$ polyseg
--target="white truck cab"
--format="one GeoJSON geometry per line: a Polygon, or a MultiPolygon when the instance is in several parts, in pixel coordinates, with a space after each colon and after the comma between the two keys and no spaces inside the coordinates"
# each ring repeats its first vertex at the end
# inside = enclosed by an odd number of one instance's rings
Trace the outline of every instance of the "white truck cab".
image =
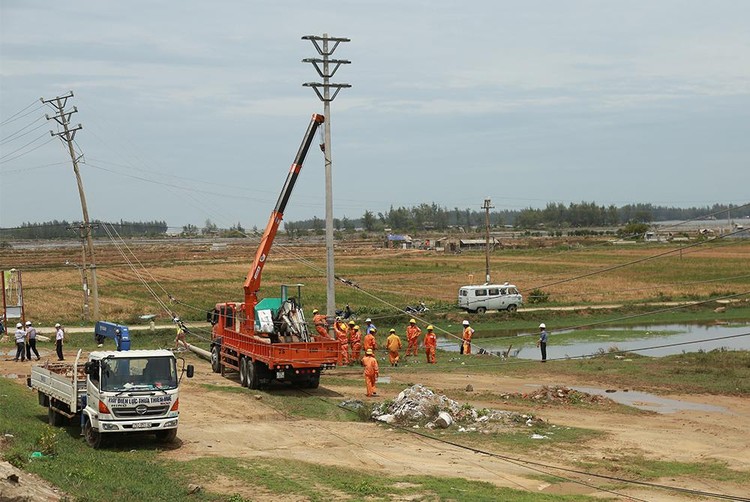
{"type": "Polygon", "coordinates": [[[506,282],[503,284],[493,284],[471,285],[463,286],[459,289],[458,296],[458,306],[463,309],[469,312],[484,313],[488,310],[506,310],[512,312],[516,311],[523,302],[523,297],[520,293],[515,285],[506,282]]]}
{"type": "MultiPolygon", "coordinates": [[[[74,363],[50,363],[33,367],[29,385],[39,391],[39,403],[49,408],[49,420],[51,425],[62,425],[62,417],[72,418],[80,415],[85,439],[90,446],[100,449],[106,436],[116,433],[139,432],[155,434],[157,439],[163,441],[172,441],[176,438],[179,412],[179,376],[175,354],[167,350],[96,351],[89,354],[88,361],[82,364],[80,349],[74,363]]],[[[192,365],[187,365],[187,377],[192,377],[194,369],[192,365]]]]}

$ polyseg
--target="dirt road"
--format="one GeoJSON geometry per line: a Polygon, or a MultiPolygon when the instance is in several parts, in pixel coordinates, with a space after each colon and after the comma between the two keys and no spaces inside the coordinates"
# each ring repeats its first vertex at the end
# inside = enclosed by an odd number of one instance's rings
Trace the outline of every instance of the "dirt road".
{"type": "MultiPolygon", "coordinates": [[[[585,493],[598,496],[611,495],[573,483],[551,484],[539,479],[538,473],[520,465],[405,433],[381,424],[352,422],[345,423],[292,418],[276,410],[263,399],[256,399],[257,392],[229,393],[206,390],[205,384],[239,386],[236,381],[212,373],[207,362],[195,358],[196,374],[192,380],[184,379],[181,406],[180,446],[163,454],[177,460],[206,456],[241,458],[263,457],[288,459],[400,475],[408,472],[443,477],[456,476],[534,492],[585,493]]],[[[624,415],[606,408],[596,412],[574,407],[524,405],[515,411],[532,412],[553,424],[593,429],[606,433],[601,439],[589,440],[579,448],[543,447],[533,453],[498,452],[512,457],[571,467],[582,461],[619,462],[623,457],[642,456],[647,459],[692,462],[715,460],[726,462],[731,469],[750,470],[750,438],[747,433],[750,423],[750,399],[732,397],[693,395],[672,397],[726,408],[726,412],[684,411],[668,414],[646,413],[624,415]]],[[[462,390],[470,382],[479,398],[471,402],[474,406],[513,410],[513,406],[494,396],[506,392],[528,392],[531,387],[556,384],[597,386],[598,382],[562,381],[555,377],[550,364],[548,376],[542,373],[529,379],[480,375],[424,373],[419,382],[439,392],[462,390]]],[[[320,387],[311,394],[335,401],[346,398],[364,399],[364,387],[329,384],[324,374],[320,387]]],[[[749,488],[727,483],[679,479],[679,485],[693,489],[744,495],[749,488]]],[[[0,361],[0,376],[16,375],[21,385],[31,365],[4,359],[0,361]]],[[[413,383],[415,377],[394,374],[393,383],[413,383]]],[[[659,492],[659,500],[688,500],[677,495],[659,492]]],[[[617,492],[644,497],[640,489],[624,489],[617,492]]],[[[382,391],[382,399],[395,398],[395,392],[382,391]]],[[[241,493],[241,487],[233,486],[234,490],[241,493]]],[[[74,358],[71,350],[65,357],[74,358]]]]}

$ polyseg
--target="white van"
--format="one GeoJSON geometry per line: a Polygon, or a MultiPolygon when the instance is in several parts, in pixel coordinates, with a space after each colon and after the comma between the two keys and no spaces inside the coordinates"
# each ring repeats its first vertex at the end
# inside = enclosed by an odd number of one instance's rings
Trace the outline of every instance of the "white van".
{"type": "Polygon", "coordinates": [[[506,282],[502,285],[494,284],[472,285],[460,287],[458,294],[458,306],[470,312],[483,313],[489,310],[506,310],[510,312],[516,311],[523,301],[523,297],[519,292],[516,286],[506,282]]]}

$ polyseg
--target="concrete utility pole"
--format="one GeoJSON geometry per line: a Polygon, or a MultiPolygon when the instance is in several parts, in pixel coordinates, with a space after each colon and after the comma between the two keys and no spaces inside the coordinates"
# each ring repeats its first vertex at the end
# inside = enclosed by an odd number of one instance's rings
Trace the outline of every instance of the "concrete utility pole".
{"type": "Polygon", "coordinates": [[[311,87],[319,98],[324,104],[324,115],[325,119],[324,134],[325,176],[326,200],[326,240],[327,262],[327,296],[326,313],[330,326],[335,316],[335,282],[334,259],[333,217],[332,176],[331,141],[331,128],[330,105],[342,88],[350,88],[350,84],[329,83],[331,79],[341,65],[350,64],[350,60],[342,60],[330,58],[340,43],[351,41],[347,38],[331,37],[324,33],[322,37],[313,35],[303,36],[302,39],[311,41],[321,58],[306,58],[301,62],[312,63],[323,82],[313,82],[303,83],[303,86],[311,87]],[[335,90],[331,96],[331,88],[335,90]],[[322,94],[320,88],[324,89],[322,94]]]}
{"type": "MultiPolygon", "coordinates": [[[[83,214],[83,223],[79,228],[82,242],[85,238],[86,245],[82,267],[84,288],[87,289],[85,273],[86,260],[88,261],[91,278],[91,291],[93,303],[92,321],[99,321],[99,303],[92,233],[83,185],[78,166],[78,162],[82,156],[76,154],[73,143],[76,132],[83,128],[79,123],[75,128],[70,128],[70,118],[73,113],[77,113],[77,108],[73,106],[73,111],[65,111],[67,100],[73,96],[72,90],[68,94],[47,100],[40,98],[42,103],[50,105],[57,113],[53,116],[46,116],[47,120],[54,119],[63,130],[56,133],[50,130],[51,136],[58,136],[67,145],[76,178],[83,214]],[[85,259],[86,250],[88,254],[88,260],[85,259]]],[[[84,315],[88,314],[88,305],[84,304],[84,315]]],[[[87,298],[88,291],[84,290],[84,298],[87,298]]]]}
{"type": "Polygon", "coordinates": [[[491,206],[491,200],[488,198],[486,198],[482,207],[485,211],[486,242],[486,278],[485,276],[486,283],[491,283],[490,274],[490,246],[489,242],[490,238],[490,223],[489,210],[495,206],[491,206]]]}

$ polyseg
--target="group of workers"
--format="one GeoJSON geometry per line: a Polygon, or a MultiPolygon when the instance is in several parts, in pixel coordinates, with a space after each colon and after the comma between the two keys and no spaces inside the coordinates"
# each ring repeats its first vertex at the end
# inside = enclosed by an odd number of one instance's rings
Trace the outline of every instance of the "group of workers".
{"type": "MultiPolygon", "coordinates": [[[[31,321],[26,321],[24,324],[20,322],[16,324],[16,328],[14,337],[17,349],[14,361],[19,361],[23,362],[27,360],[31,361],[31,354],[34,353],[37,361],[41,358],[36,347],[37,337],[37,332],[31,321]]],[[[65,333],[61,325],[58,322],[55,326],[56,353],[59,361],[63,361],[63,342],[65,333]]]]}

